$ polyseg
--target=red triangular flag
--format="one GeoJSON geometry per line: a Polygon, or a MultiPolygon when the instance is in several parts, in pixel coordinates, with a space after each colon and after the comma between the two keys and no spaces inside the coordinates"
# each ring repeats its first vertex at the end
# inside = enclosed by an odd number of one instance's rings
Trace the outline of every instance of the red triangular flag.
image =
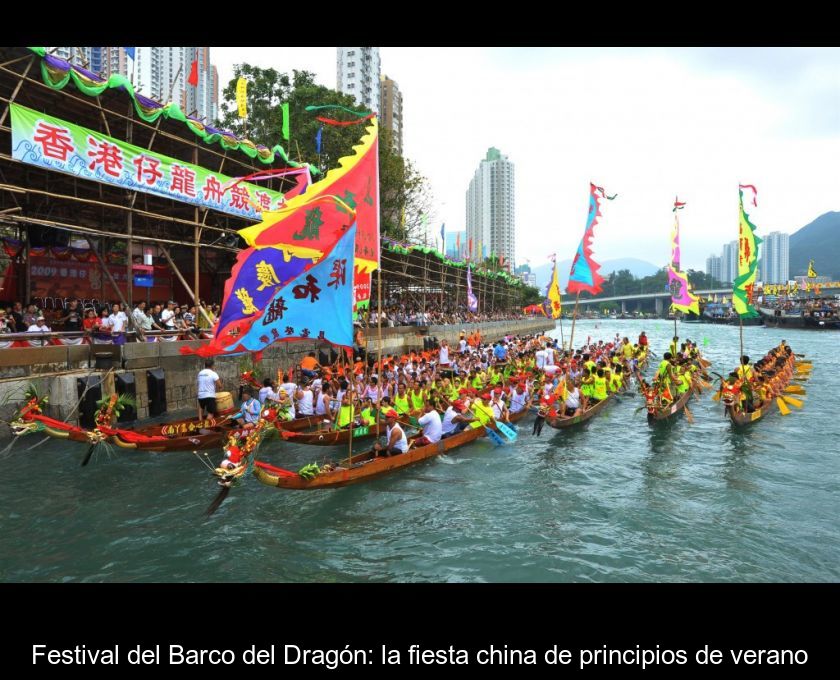
{"type": "Polygon", "coordinates": [[[191,66],[191,71],[187,81],[191,86],[197,87],[198,83],[198,59],[194,59],[191,66]]]}

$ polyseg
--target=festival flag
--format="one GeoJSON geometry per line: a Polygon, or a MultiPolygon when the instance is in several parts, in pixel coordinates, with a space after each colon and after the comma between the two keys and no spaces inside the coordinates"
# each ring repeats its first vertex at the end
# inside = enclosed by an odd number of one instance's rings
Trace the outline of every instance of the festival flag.
{"type": "Polygon", "coordinates": [[[472,257],[473,247],[473,239],[469,237],[468,242],[468,258],[472,257]]]}
{"type": "Polygon", "coordinates": [[[193,59],[191,66],[191,70],[187,82],[194,87],[197,87],[198,83],[198,59],[193,59]]]}
{"type": "Polygon", "coordinates": [[[445,223],[443,223],[440,231],[441,239],[442,243],[445,243],[445,223]]]}
{"type": "Polygon", "coordinates": [[[743,205],[743,189],[751,189],[754,193],[753,203],[757,206],[757,191],[753,185],[739,185],[739,237],[738,274],[733,284],[733,293],[732,302],[736,312],[742,317],[755,317],[760,316],[753,305],[753,288],[757,273],[758,255],[758,247],[762,240],[755,234],[756,226],[751,223],[743,205]]]}
{"type": "Polygon", "coordinates": [[[600,265],[593,260],[591,244],[597,222],[597,218],[601,215],[599,195],[608,200],[613,200],[617,195],[607,196],[603,188],[590,183],[589,207],[585,231],[572,264],[567,290],[571,294],[587,291],[593,294],[601,293],[604,279],[598,272],[600,265]]]}
{"type": "Polygon", "coordinates": [[[236,91],[236,99],[238,107],[238,114],[240,118],[247,118],[247,78],[241,77],[237,80],[236,91]]]}
{"type": "Polygon", "coordinates": [[[135,53],[136,47],[123,47],[123,49],[127,56],[131,58],[133,61],[135,58],[135,53]]]}
{"type": "Polygon", "coordinates": [[[289,103],[287,102],[282,104],[282,135],[284,139],[288,141],[290,138],[289,103]]]}
{"type": "Polygon", "coordinates": [[[561,293],[557,270],[556,257],[554,257],[554,261],[552,278],[548,290],[546,299],[550,313],[549,317],[553,319],[561,318],[562,309],[561,293]]]}
{"type": "Polygon", "coordinates": [[[456,236],[456,252],[457,250],[459,256],[461,256],[461,242],[460,231],[456,236]]]}
{"type": "Polygon", "coordinates": [[[812,258],[809,262],[808,269],[808,278],[814,278],[818,276],[814,268],[814,261],[812,258]]]}
{"type": "Polygon", "coordinates": [[[353,265],[356,231],[355,223],[345,233],[326,256],[310,269],[302,273],[277,291],[263,311],[253,322],[240,340],[237,350],[259,351],[276,342],[319,339],[338,346],[352,347],[353,339],[352,313],[353,301],[353,265]]]}
{"type": "Polygon", "coordinates": [[[321,153],[322,144],[322,140],[323,124],[318,130],[316,134],[315,140],[316,146],[316,153],[319,154],[321,153]]]}
{"type": "Polygon", "coordinates": [[[685,202],[679,202],[677,197],[674,203],[674,223],[672,232],[671,255],[671,260],[668,271],[668,284],[672,299],[672,305],[674,309],[685,313],[692,312],[700,316],[698,297],[691,293],[687,274],[680,269],[680,252],[679,225],[677,211],[684,208],[685,202]]]}
{"type": "Polygon", "coordinates": [[[478,311],[478,302],[477,298],[473,293],[472,287],[471,272],[471,268],[468,264],[467,281],[467,288],[468,310],[474,313],[478,311]]]}
{"type": "MultiPolygon", "coordinates": [[[[330,170],[323,179],[310,185],[304,194],[293,197],[281,211],[263,211],[261,223],[243,229],[239,232],[249,246],[258,248],[282,246],[295,256],[305,258],[320,257],[331,249],[342,233],[341,228],[356,222],[355,266],[357,274],[368,274],[380,265],[379,234],[378,121],[373,117],[353,155],[339,159],[339,167],[330,170]]],[[[362,301],[364,307],[369,300],[369,296],[362,301]]]]}

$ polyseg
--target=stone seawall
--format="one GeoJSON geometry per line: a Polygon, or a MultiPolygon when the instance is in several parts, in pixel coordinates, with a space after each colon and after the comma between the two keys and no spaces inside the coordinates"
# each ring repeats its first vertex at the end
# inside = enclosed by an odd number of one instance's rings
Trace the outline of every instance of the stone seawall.
{"type": "MultiPolygon", "coordinates": [[[[108,345],[7,349],[0,352],[0,437],[9,437],[8,422],[22,403],[25,390],[29,384],[34,384],[40,394],[49,393],[49,404],[44,412],[51,417],[78,424],[79,380],[100,375],[102,396],[114,394],[118,376],[132,373],[136,390],[137,416],[140,420],[149,417],[148,371],[161,368],[164,374],[167,412],[196,408],[196,375],[203,367],[204,358],[179,354],[182,346],[200,347],[201,341],[130,343],[121,348],[108,345]],[[93,368],[97,359],[107,361],[109,355],[114,365],[110,370],[93,368]]],[[[545,319],[442,326],[383,328],[383,352],[388,354],[423,348],[424,338],[430,337],[456,344],[461,330],[470,333],[479,328],[485,341],[495,341],[507,335],[533,334],[553,329],[554,323],[545,319]]],[[[256,370],[258,380],[277,374],[278,369],[287,370],[297,365],[306,353],[315,350],[328,351],[329,347],[312,342],[293,342],[267,348],[256,370]]],[[[237,399],[241,364],[247,355],[216,358],[215,369],[221,379],[224,391],[229,391],[237,399]]],[[[367,351],[377,353],[376,328],[368,330],[367,351]]]]}

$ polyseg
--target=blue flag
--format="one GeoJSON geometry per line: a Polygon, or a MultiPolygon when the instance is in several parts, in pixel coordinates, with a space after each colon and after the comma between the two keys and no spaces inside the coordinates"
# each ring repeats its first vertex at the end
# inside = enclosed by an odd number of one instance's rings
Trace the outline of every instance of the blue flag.
{"type": "Polygon", "coordinates": [[[322,135],[323,127],[322,125],[318,130],[316,134],[315,140],[316,144],[316,153],[321,154],[322,135]]]}
{"type": "Polygon", "coordinates": [[[320,339],[335,345],[352,347],[353,339],[352,312],[354,297],[353,274],[356,225],[354,225],[343,235],[325,258],[278,290],[272,299],[243,336],[240,342],[244,350],[259,351],[276,342],[293,340],[320,339]]]}
{"type": "Polygon", "coordinates": [[[136,47],[123,47],[124,50],[128,57],[129,56],[133,61],[135,58],[135,53],[136,47]]]}
{"type": "Polygon", "coordinates": [[[443,242],[445,241],[445,223],[443,223],[441,227],[441,231],[440,231],[442,243],[443,242]]]}

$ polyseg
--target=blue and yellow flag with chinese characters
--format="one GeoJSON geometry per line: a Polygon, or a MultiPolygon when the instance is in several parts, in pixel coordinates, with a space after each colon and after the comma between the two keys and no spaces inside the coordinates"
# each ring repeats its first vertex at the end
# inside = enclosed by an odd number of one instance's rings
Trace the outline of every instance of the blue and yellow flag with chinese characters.
{"type": "Polygon", "coordinates": [[[327,256],[310,269],[302,273],[276,292],[259,317],[255,319],[241,339],[239,350],[259,351],[278,341],[317,339],[339,346],[352,347],[353,339],[352,315],[353,295],[353,267],[356,227],[354,224],[340,239],[327,256]]]}

